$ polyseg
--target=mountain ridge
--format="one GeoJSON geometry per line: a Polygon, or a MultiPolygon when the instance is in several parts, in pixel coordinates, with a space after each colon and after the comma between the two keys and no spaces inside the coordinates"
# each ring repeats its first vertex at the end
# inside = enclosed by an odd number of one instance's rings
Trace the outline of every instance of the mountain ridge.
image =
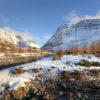
{"type": "Polygon", "coordinates": [[[57,30],[56,32],[49,40],[42,48],[42,49],[49,50],[60,50],[69,49],[73,47],[87,47],[91,45],[92,43],[96,42],[100,42],[100,19],[84,19],[86,20],[82,20],[78,22],[75,24],[67,25],[65,24],[64,26],[60,26],[57,30]]]}

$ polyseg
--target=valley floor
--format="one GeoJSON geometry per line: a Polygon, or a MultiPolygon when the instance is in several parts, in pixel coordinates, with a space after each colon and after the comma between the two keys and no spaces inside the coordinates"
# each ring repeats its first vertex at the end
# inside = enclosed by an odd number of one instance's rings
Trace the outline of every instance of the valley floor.
{"type": "MultiPolygon", "coordinates": [[[[52,56],[46,57],[36,61],[37,62],[28,63],[12,67],[13,68],[8,68],[0,71],[0,89],[1,95],[7,91],[7,93],[8,93],[12,91],[15,93],[12,93],[14,97],[19,98],[23,98],[23,96],[15,96],[16,92],[21,91],[22,86],[25,90],[30,91],[28,90],[34,88],[35,94],[38,93],[39,96],[41,93],[45,93],[43,94],[43,98],[47,98],[43,100],[55,100],[50,98],[48,95],[52,95],[53,98],[53,93],[55,93],[55,96],[58,96],[58,94],[62,95],[66,93],[68,90],[71,96],[71,92],[69,90],[79,91],[78,93],[77,92],[78,97],[83,99],[82,94],[78,94],[81,91],[83,92],[92,91],[92,90],[97,92],[97,97],[100,92],[100,57],[97,57],[93,55],[65,55],[58,59],[54,60],[52,56]],[[89,84],[89,87],[86,87],[86,86],[88,86],[89,84]],[[27,88],[29,89],[27,90],[26,88],[27,88]],[[58,88],[59,86],[59,90],[58,88]],[[51,94],[51,90],[52,92],[51,94]],[[49,99],[47,99],[48,97],[49,99]],[[73,86],[70,86],[71,85],[73,86]],[[82,88],[83,87],[85,88],[82,88]],[[57,93],[58,92],[60,93],[57,93]]],[[[41,100],[43,99],[35,99],[37,100],[41,100]]],[[[27,97],[26,94],[24,97],[27,97]]],[[[7,96],[7,98],[10,98],[10,97],[7,96]]],[[[77,100],[81,100],[79,99],[74,99],[77,100]]],[[[33,95],[32,99],[34,97],[33,95]]],[[[61,100],[63,99],[58,99],[61,100]]],[[[8,100],[10,99],[6,99],[8,100]]],[[[66,98],[65,100],[67,100],[66,98]]],[[[85,100],[87,100],[86,98],[85,100]]],[[[87,97],[88,99],[88,96],[87,97]]]]}

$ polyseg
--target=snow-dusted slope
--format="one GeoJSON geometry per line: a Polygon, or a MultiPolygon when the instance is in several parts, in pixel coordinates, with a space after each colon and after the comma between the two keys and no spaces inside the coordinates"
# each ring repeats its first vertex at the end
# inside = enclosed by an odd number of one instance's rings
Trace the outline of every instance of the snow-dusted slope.
{"type": "Polygon", "coordinates": [[[96,42],[100,42],[100,19],[84,19],[86,20],[82,20],[76,23],[77,24],[66,25],[59,27],[56,32],[51,38],[43,47],[43,49],[50,50],[63,50],[67,48],[67,49],[73,47],[86,47],[90,45],[91,43],[96,42]]]}
{"type": "Polygon", "coordinates": [[[20,40],[17,38],[16,37],[16,36],[14,32],[8,31],[10,30],[0,28],[0,40],[9,42],[14,44],[18,44],[16,43],[20,40]]]}
{"type": "Polygon", "coordinates": [[[39,48],[39,46],[33,41],[35,40],[31,41],[30,41],[24,38],[23,34],[24,33],[19,33],[7,28],[0,28],[0,40],[2,41],[6,41],[19,46],[22,47],[34,47],[39,48]],[[22,34],[22,36],[20,35],[22,34]],[[18,34],[19,34],[19,35],[18,36],[18,34]]]}
{"type": "MultiPolygon", "coordinates": [[[[83,59],[84,59],[91,62],[93,61],[96,62],[100,62],[100,58],[96,57],[92,55],[85,55],[86,56],[78,55],[74,55],[76,56],[70,55],[65,56],[67,55],[64,56],[60,59],[62,60],[57,60],[53,61],[51,57],[45,58],[42,59],[35,62],[19,65],[11,68],[5,69],[1,71],[0,72],[0,89],[4,90],[3,89],[4,84],[3,86],[3,84],[8,83],[10,85],[10,89],[15,89],[21,86],[25,86],[25,84],[24,83],[31,80],[31,79],[34,80],[35,78],[43,80],[50,78],[48,79],[54,79],[57,75],[58,77],[58,73],[62,71],[74,72],[75,71],[83,71],[87,72],[91,70],[100,70],[100,69],[99,65],[98,67],[94,66],[95,67],[91,66],[92,67],[88,68],[84,66],[77,66],[74,64],[78,62],[83,59]],[[13,75],[12,72],[12,71],[16,69],[17,68],[19,68],[23,70],[27,70],[25,72],[17,75],[13,75]],[[37,69],[35,68],[40,69],[42,68],[43,69],[37,72],[32,71],[31,69],[37,69]],[[90,56],[90,58],[88,57],[90,56]]],[[[95,78],[89,77],[89,80],[91,80],[95,78]]]]}

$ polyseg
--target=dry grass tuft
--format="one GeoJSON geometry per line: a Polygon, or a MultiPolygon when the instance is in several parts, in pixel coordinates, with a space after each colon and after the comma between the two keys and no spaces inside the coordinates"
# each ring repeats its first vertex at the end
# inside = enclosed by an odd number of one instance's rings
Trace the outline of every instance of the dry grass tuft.
{"type": "Polygon", "coordinates": [[[17,68],[11,72],[13,73],[11,74],[17,75],[21,74],[27,71],[28,70],[20,69],[22,68],[17,68]]]}

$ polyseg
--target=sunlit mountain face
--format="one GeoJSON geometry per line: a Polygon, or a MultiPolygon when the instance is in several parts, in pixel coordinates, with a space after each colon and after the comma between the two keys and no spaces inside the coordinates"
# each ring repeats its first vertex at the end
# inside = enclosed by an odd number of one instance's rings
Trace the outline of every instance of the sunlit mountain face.
{"type": "Polygon", "coordinates": [[[39,47],[34,40],[30,40],[26,38],[28,37],[24,36],[25,33],[17,32],[13,30],[6,28],[0,28],[0,40],[9,42],[10,43],[14,44],[20,47],[34,47],[39,48],[39,47]]]}
{"type": "Polygon", "coordinates": [[[82,20],[74,24],[61,26],[58,28],[56,32],[43,47],[43,49],[50,50],[63,50],[68,49],[74,47],[78,47],[76,48],[83,47],[87,47],[91,45],[92,43],[97,42],[95,43],[100,42],[100,19],[96,18],[98,19],[88,19],[82,20]]]}

